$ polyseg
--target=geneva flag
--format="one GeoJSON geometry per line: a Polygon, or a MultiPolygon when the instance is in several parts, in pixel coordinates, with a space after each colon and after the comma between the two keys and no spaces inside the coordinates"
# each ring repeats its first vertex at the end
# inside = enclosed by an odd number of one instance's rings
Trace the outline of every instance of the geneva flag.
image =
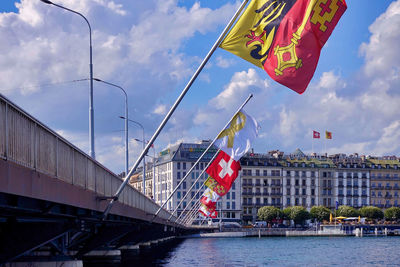
{"type": "Polygon", "coordinates": [[[328,39],[347,7],[345,0],[252,0],[235,25],[225,38],[220,47],[264,69],[272,79],[286,86],[300,94],[305,91],[315,71],[322,48],[328,39]]]}

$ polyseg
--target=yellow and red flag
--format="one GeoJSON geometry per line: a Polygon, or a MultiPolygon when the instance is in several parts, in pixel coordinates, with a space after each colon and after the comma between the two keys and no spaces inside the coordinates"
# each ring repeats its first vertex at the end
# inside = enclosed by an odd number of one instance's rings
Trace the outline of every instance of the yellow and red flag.
{"type": "Polygon", "coordinates": [[[326,139],[332,139],[332,132],[326,131],[325,134],[326,139]]]}
{"type": "Polygon", "coordinates": [[[224,196],[228,191],[225,187],[221,185],[213,178],[209,176],[205,182],[205,184],[208,188],[212,190],[220,196],[224,196]]]}
{"type": "Polygon", "coordinates": [[[237,22],[220,45],[220,47],[264,69],[272,79],[286,86],[300,94],[305,91],[315,71],[321,50],[341,17],[347,8],[345,0],[252,0],[237,22]]]}

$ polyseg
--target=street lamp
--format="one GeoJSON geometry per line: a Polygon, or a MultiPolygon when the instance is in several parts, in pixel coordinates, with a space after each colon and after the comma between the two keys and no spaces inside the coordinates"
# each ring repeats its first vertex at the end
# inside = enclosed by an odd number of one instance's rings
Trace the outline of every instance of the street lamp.
{"type": "Polygon", "coordinates": [[[46,4],[53,5],[62,9],[69,11],[78,15],[82,17],[86,22],[89,28],[90,46],[90,81],[89,102],[89,137],[90,149],[89,153],[92,158],[95,159],[94,135],[94,119],[93,98],[93,74],[92,53],[92,38],[91,27],[89,22],[86,18],[85,16],[78,12],[62,6],[54,3],[48,0],[39,0],[42,2],[46,4]]]}
{"type": "Polygon", "coordinates": [[[128,142],[128,97],[126,92],[122,87],[112,83],[108,82],[102,80],[97,78],[93,78],[93,80],[104,83],[105,84],[116,87],[123,91],[123,92],[125,96],[125,138],[125,175],[129,174],[128,173],[129,167],[129,161],[128,142]]]}
{"type": "MultiPolygon", "coordinates": [[[[142,134],[143,141],[143,150],[145,147],[145,134],[143,125],[136,121],[129,119],[128,118],[123,116],[119,116],[119,118],[124,119],[126,118],[127,121],[134,123],[142,128],[142,129],[143,136],[142,134]]],[[[145,169],[146,171],[145,164],[145,157],[143,157],[143,194],[145,194],[145,173],[146,175],[145,169]]]]}
{"type": "MultiPolygon", "coordinates": [[[[154,202],[156,200],[155,193],[155,162],[156,159],[155,152],[154,144],[151,145],[153,146],[151,146],[153,150],[153,156],[145,155],[152,158],[153,160],[153,167],[152,165],[153,169],[152,182],[152,190],[153,198],[154,202]]],[[[134,140],[140,142],[144,143],[143,142],[143,141],[139,139],[135,138],[134,140]]],[[[147,141],[146,144],[148,143],[147,141]]]]}

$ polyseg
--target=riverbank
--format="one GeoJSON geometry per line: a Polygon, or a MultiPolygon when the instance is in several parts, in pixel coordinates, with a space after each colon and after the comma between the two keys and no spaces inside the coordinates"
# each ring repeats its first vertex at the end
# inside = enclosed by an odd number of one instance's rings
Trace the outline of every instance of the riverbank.
{"type": "Polygon", "coordinates": [[[264,237],[273,236],[286,237],[309,236],[386,236],[400,235],[400,225],[335,225],[321,225],[318,230],[291,228],[238,228],[222,229],[222,231],[216,230],[213,232],[207,232],[186,236],[190,238],[227,237],[237,238],[235,237],[264,237]]]}

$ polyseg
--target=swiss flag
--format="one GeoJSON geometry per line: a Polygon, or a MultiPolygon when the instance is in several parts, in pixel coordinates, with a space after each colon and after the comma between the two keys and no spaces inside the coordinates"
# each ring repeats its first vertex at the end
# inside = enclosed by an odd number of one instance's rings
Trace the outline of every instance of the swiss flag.
{"type": "Polygon", "coordinates": [[[238,175],[238,173],[241,168],[240,163],[232,158],[227,154],[221,150],[220,151],[209,167],[206,170],[206,172],[228,191],[231,187],[233,182],[234,182],[238,175]]]}
{"type": "Polygon", "coordinates": [[[313,131],[313,138],[319,139],[320,137],[320,133],[316,131],[313,131]]]}

